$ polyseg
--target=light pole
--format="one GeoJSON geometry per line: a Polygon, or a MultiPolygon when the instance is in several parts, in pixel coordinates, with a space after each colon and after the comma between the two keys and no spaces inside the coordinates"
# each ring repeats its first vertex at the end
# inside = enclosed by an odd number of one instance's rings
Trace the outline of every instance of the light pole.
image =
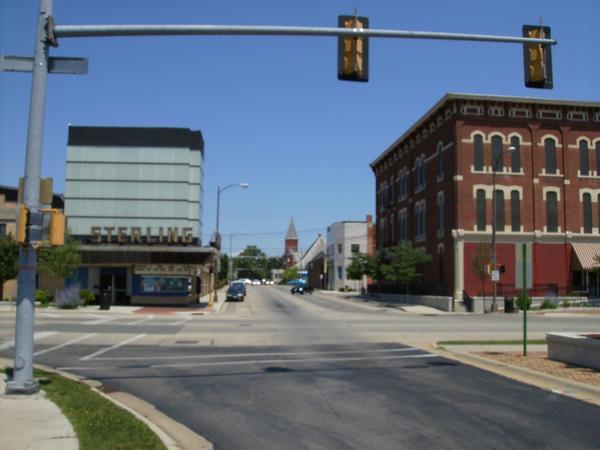
{"type": "Polygon", "coordinates": [[[496,171],[498,162],[500,161],[505,153],[513,153],[517,148],[511,145],[507,150],[502,150],[502,152],[497,155],[493,162],[492,171],[493,186],[492,195],[492,264],[493,270],[492,274],[493,292],[491,311],[495,313],[498,309],[497,304],[497,283],[498,279],[497,266],[496,233],[496,171]]]}
{"type": "Polygon", "coordinates": [[[245,232],[241,232],[239,233],[231,233],[230,235],[229,244],[229,248],[228,269],[228,281],[231,285],[233,274],[233,265],[232,244],[232,240],[233,236],[238,235],[243,235],[247,233],[245,232]]]}
{"type": "MultiPolygon", "coordinates": [[[[245,189],[249,187],[249,183],[235,183],[226,186],[222,188],[218,185],[217,198],[216,225],[215,240],[219,246],[219,252],[220,250],[220,242],[221,242],[219,230],[220,208],[220,197],[222,192],[232,187],[238,186],[245,189]]],[[[216,274],[219,265],[218,261],[213,271],[213,295],[210,299],[214,300],[209,302],[209,306],[212,306],[213,302],[217,302],[218,300],[216,289],[216,274]]]]}

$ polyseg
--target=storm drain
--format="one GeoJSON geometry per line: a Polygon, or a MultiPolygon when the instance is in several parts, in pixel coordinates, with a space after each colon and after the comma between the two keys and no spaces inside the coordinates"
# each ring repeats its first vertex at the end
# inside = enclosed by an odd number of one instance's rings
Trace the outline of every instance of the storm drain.
{"type": "Polygon", "coordinates": [[[176,343],[174,344],[185,344],[189,345],[194,344],[198,344],[198,341],[196,340],[179,340],[174,342],[176,343]]]}

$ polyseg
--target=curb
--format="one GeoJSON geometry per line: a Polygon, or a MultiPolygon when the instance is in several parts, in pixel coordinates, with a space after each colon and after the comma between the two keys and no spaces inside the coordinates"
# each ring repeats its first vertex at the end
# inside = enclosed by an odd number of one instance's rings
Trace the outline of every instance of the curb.
{"type": "MultiPolygon", "coordinates": [[[[97,394],[108,400],[120,408],[127,411],[150,428],[158,437],[168,450],[210,450],[214,448],[212,443],[200,435],[156,409],[153,405],[123,391],[103,392],[101,382],[35,363],[33,367],[52,373],[60,375],[67,379],[84,384],[97,394]]],[[[0,358],[0,364],[10,368],[11,362],[4,358],[0,358]]]]}
{"type": "Polygon", "coordinates": [[[558,394],[570,397],[600,406],[600,388],[593,386],[559,377],[542,372],[493,360],[466,352],[457,352],[439,347],[435,342],[429,350],[433,350],[442,356],[485,370],[495,373],[502,376],[558,394]]]}

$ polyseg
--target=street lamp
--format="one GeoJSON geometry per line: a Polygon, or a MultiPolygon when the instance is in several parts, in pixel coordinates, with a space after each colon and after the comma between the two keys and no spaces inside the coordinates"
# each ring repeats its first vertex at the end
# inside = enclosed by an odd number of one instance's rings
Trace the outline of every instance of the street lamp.
{"type": "Polygon", "coordinates": [[[244,230],[243,232],[237,233],[231,233],[230,235],[229,244],[229,248],[228,269],[228,281],[231,285],[233,274],[233,265],[232,244],[232,240],[233,236],[238,235],[243,235],[247,233],[244,230]]]}
{"type": "Polygon", "coordinates": [[[219,230],[219,225],[220,205],[220,197],[222,192],[232,187],[238,186],[242,188],[246,189],[250,186],[249,185],[248,183],[236,183],[228,185],[222,188],[218,186],[217,201],[216,223],[216,231],[218,236],[219,230]]]}
{"type": "Polygon", "coordinates": [[[493,180],[492,203],[492,264],[493,270],[492,274],[493,292],[491,311],[495,313],[498,309],[496,298],[497,298],[497,261],[496,238],[496,171],[498,163],[506,152],[510,154],[517,150],[515,146],[510,146],[507,150],[503,150],[500,154],[498,154],[493,162],[492,171],[493,180]]]}

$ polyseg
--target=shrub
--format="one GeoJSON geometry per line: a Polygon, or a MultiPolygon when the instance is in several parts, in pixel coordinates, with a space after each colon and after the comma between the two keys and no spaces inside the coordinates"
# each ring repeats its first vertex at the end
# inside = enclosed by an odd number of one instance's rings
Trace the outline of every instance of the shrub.
{"type": "Polygon", "coordinates": [[[556,309],[557,307],[554,303],[548,300],[544,300],[540,307],[541,310],[550,309],[556,309]]]}
{"type": "Polygon", "coordinates": [[[64,309],[75,309],[83,303],[83,302],[79,295],[79,288],[76,284],[68,287],[61,291],[57,292],[54,300],[54,304],[59,308],[64,309]]]}
{"type": "Polygon", "coordinates": [[[564,302],[563,300],[562,307],[564,308],[568,308],[572,306],[571,302],[567,300],[565,300],[564,302]]]}
{"type": "Polygon", "coordinates": [[[47,293],[43,290],[39,289],[35,291],[35,301],[39,302],[41,306],[47,306],[50,300],[50,299],[47,293]]]}
{"type": "Polygon", "coordinates": [[[517,299],[517,306],[519,310],[524,310],[526,304],[528,310],[531,309],[531,305],[532,301],[531,297],[527,295],[525,296],[524,297],[522,293],[520,293],[517,299]]]}
{"type": "Polygon", "coordinates": [[[95,296],[93,292],[87,289],[82,289],[79,293],[80,298],[83,300],[85,305],[89,305],[95,301],[95,296]]]}

